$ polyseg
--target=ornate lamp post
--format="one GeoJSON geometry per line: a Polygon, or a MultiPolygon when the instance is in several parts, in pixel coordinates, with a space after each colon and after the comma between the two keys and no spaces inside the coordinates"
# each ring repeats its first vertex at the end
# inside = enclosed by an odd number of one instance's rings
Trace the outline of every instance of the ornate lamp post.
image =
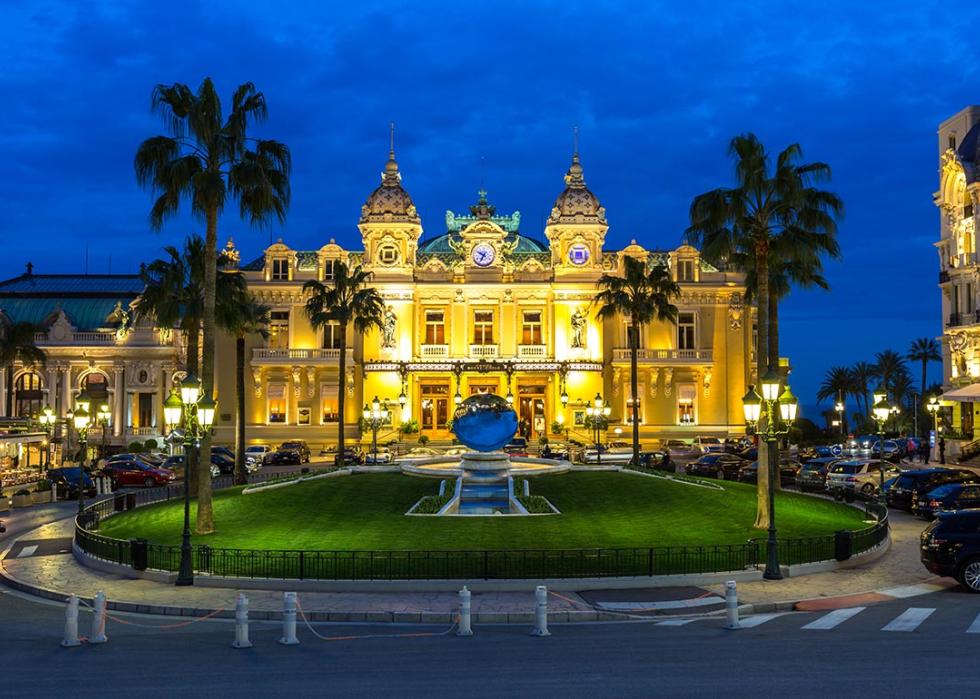
{"type": "Polygon", "coordinates": [[[887,421],[893,413],[893,408],[887,403],[887,393],[882,383],[873,393],[875,402],[872,408],[873,417],[878,425],[879,453],[879,469],[880,481],[878,497],[879,504],[885,507],[887,502],[884,489],[885,455],[885,426],[887,421]]]}
{"type": "Polygon", "coordinates": [[[111,424],[111,410],[107,404],[101,404],[96,415],[96,423],[101,427],[102,439],[100,458],[105,459],[107,450],[107,431],[111,424]]]}
{"type": "Polygon", "coordinates": [[[175,585],[180,586],[193,585],[193,554],[191,545],[190,522],[190,502],[189,473],[190,463],[189,454],[192,447],[199,447],[201,438],[210,430],[213,423],[217,403],[205,393],[201,393],[201,381],[193,374],[189,374],[180,384],[180,395],[174,389],[164,404],[165,420],[171,428],[180,427],[183,431],[184,463],[184,517],[179,570],[175,585]]]}
{"type": "Polygon", "coordinates": [[[53,410],[50,406],[45,406],[38,417],[40,423],[46,434],[47,438],[45,460],[45,466],[50,468],[51,456],[51,442],[53,435],[54,426],[57,418],[53,410]]]}
{"type": "Polygon", "coordinates": [[[372,432],[372,445],[373,463],[377,464],[377,439],[378,431],[388,419],[389,413],[388,403],[387,399],[382,403],[376,395],[370,406],[365,403],[362,416],[364,420],[372,432]]]}
{"type": "Polygon", "coordinates": [[[845,446],[847,440],[847,436],[844,423],[844,414],[846,410],[846,406],[842,399],[841,395],[839,394],[838,399],[835,404],[835,411],[837,412],[841,433],[841,455],[843,455],[845,446]]]}
{"type": "Polygon", "coordinates": [[[601,431],[608,428],[608,418],[611,412],[611,408],[599,393],[597,393],[591,404],[586,407],[586,418],[593,431],[593,435],[597,459],[597,465],[601,465],[601,431]]]}
{"type": "Polygon", "coordinates": [[[798,402],[788,386],[780,393],[780,376],[771,370],[762,377],[761,384],[763,392],[761,398],[752,385],[742,400],[745,420],[759,431],[759,436],[768,443],[768,477],[767,504],[769,519],[767,546],[767,562],[763,577],[768,580],[782,580],[778,557],[777,534],[775,519],[775,479],[779,477],[778,468],[778,439],[788,433],[790,426],[797,416],[798,402]],[[759,428],[759,424],[764,417],[764,427],[759,428]]]}
{"type": "Polygon", "coordinates": [[[90,417],[87,409],[88,401],[83,399],[81,393],[76,403],[76,408],[73,414],[73,420],[74,426],[79,435],[79,440],[82,457],[79,467],[78,502],[78,513],[82,516],[84,509],[84,493],[85,463],[87,459],[87,434],[90,422],[90,417]]]}
{"type": "MultiPolygon", "coordinates": [[[[932,414],[934,422],[934,432],[933,437],[938,449],[939,429],[938,416],[941,405],[937,396],[933,395],[926,406],[928,411],[932,414]]],[[[927,464],[928,462],[928,455],[927,457],[927,464]]]]}

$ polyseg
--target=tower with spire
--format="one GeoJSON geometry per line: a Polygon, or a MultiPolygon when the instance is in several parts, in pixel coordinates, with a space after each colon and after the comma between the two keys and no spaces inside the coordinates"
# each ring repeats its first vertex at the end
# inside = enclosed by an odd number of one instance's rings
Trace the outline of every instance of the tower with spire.
{"type": "Polygon", "coordinates": [[[572,160],[564,179],[565,187],[555,202],[545,226],[545,233],[552,251],[552,265],[556,277],[593,277],[600,273],[602,266],[602,251],[605,235],[608,228],[604,209],[598,199],[586,185],[578,149],[578,130],[576,126],[574,133],[572,160]]]}
{"type": "Polygon", "coordinates": [[[362,261],[365,267],[373,272],[377,280],[411,279],[416,259],[417,244],[422,232],[421,221],[412,199],[402,185],[402,176],[395,156],[394,141],[394,122],[390,126],[390,141],[389,156],[381,176],[381,184],[371,193],[362,207],[358,227],[361,233],[364,250],[362,261]]]}

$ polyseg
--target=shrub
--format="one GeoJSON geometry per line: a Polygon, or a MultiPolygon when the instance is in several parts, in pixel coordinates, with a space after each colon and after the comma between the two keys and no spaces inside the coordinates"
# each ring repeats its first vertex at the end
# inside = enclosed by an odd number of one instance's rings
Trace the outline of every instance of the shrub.
{"type": "Polygon", "coordinates": [[[429,443],[430,439],[427,435],[420,435],[418,439],[418,443],[423,446],[424,446],[429,443]]]}
{"type": "Polygon", "coordinates": [[[132,442],[128,446],[128,453],[139,453],[144,451],[143,444],[137,440],[132,442]]]}
{"type": "Polygon", "coordinates": [[[41,493],[50,491],[52,486],[51,481],[46,479],[42,479],[37,481],[35,485],[35,492],[41,493]]]}
{"type": "Polygon", "coordinates": [[[143,451],[155,451],[158,447],[158,443],[156,439],[151,438],[146,440],[143,445],[144,447],[143,451]]]}
{"type": "Polygon", "coordinates": [[[412,420],[402,423],[399,427],[399,431],[403,434],[407,435],[410,434],[415,434],[419,432],[419,425],[418,420],[412,420]]]}
{"type": "Polygon", "coordinates": [[[563,423],[556,420],[551,423],[551,430],[553,434],[561,435],[565,431],[565,427],[563,423]]]}

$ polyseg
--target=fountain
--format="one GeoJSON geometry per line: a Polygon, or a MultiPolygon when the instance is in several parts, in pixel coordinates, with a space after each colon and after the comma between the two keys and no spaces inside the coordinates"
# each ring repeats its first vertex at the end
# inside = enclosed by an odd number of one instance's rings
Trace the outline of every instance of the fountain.
{"type": "Polygon", "coordinates": [[[492,394],[477,394],[463,401],[456,410],[453,417],[453,431],[459,441],[474,451],[464,453],[459,464],[461,475],[457,485],[457,514],[479,514],[508,513],[512,511],[513,495],[509,456],[500,450],[511,440],[518,427],[517,416],[510,404],[500,397],[492,394]]]}

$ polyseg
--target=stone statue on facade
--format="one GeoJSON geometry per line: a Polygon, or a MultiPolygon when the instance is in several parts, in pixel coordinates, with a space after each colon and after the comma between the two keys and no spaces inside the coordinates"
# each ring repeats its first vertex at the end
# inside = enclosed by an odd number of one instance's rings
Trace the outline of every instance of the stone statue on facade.
{"type": "Polygon", "coordinates": [[[576,309],[570,320],[572,328],[572,335],[571,348],[584,348],[585,344],[584,337],[587,320],[584,313],[580,309],[576,309]]]}
{"type": "Polygon", "coordinates": [[[386,349],[391,349],[395,347],[395,333],[397,318],[392,310],[389,306],[385,311],[382,322],[382,347],[386,349]]]}

